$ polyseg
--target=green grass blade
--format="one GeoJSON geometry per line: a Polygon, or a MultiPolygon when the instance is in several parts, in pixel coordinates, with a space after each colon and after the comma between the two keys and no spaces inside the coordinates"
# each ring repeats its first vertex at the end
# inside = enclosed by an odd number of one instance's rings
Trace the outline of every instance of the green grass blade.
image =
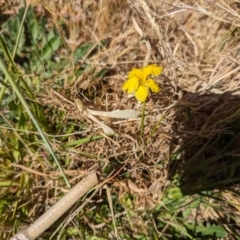
{"type": "Polygon", "coordinates": [[[16,72],[18,72],[18,69],[15,64],[13,60],[13,57],[12,57],[10,52],[4,40],[0,34],[0,42],[1,50],[2,50],[5,57],[5,59],[6,59],[11,63],[11,67],[13,67],[13,70],[16,72]]]}
{"type": "Polygon", "coordinates": [[[23,25],[27,15],[29,7],[30,2],[30,0],[26,6],[24,13],[23,18],[21,22],[20,28],[19,29],[18,34],[14,48],[12,55],[13,60],[14,59],[16,54],[20,39],[23,29],[23,25]]]}
{"type": "Polygon", "coordinates": [[[0,94],[0,106],[2,106],[2,102],[6,89],[6,88],[5,84],[1,81],[0,82],[0,83],[4,85],[1,87],[0,94]]]}
{"type": "Polygon", "coordinates": [[[82,144],[96,140],[98,140],[104,137],[100,135],[96,135],[98,136],[87,137],[89,138],[84,138],[79,140],[73,141],[66,143],[65,147],[70,147],[78,145],[82,145],[82,144]]]}
{"type": "Polygon", "coordinates": [[[23,105],[26,111],[33,122],[39,133],[43,141],[51,154],[59,169],[66,183],[69,188],[71,187],[69,182],[65,174],[63,169],[58,160],[48,140],[42,130],[37,120],[30,109],[20,90],[9,72],[6,68],[3,62],[0,59],[0,68],[3,72],[5,76],[12,88],[23,105]]]}

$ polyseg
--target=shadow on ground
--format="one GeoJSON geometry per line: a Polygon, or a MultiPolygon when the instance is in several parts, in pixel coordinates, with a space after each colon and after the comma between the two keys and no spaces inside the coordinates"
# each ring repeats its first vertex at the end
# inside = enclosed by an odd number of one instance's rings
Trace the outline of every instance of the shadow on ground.
{"type": "Polygon", "coordinates": [[[176,111],[173,127],[174,133],[171,150],[171,159],[169,169],[169,178],[178,182],[183,194],[191,194],[206,190],[216,189],[221,189],[227,186],[237,186],[240,182],[240,97],[231,95],[231,93],[227,93],[219,95],[213,94],[209,94],[201,95],[197,93],[187,93],[179,102],[175,109],[176,111]]]}

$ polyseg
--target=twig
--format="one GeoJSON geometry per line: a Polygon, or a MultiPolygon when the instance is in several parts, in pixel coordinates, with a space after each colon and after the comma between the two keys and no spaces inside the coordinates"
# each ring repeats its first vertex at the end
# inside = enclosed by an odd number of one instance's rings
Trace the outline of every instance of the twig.
{"type": "Polygon", "coordinates": [[[95,172],[93,172],[84,178],[74,187],[62,198],[56,203],[46,212],[31,225],[25,230],[22,231],[13,236],[10,240],[33,240],[37,238],[39,236],[47,229],[59,218],[85,194],[95,186],[98,182],[97,177],[95,172]]]}

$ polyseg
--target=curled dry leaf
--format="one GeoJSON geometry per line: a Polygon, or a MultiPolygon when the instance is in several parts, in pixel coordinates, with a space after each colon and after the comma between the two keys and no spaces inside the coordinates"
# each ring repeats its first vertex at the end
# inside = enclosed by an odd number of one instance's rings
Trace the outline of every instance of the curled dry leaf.
{"type": "Polygon", "coordinates": [[[131,109],[127,110],[117,110],[106,112],[108,111],[99,111],[88,109],[89,112],[93,115],[97,116],[113,118],[122,119],[127,119],[136,118],[140,116],[141,112],[141,111],[131,109]]]}
{"type": "Polygon", "coordinates": [[[77,99],[76,98],[75,103],[80,112],[85,115],[85,116],[89,118],[94,122],[98,124],[103,130],[105,134],[109,135],[113,135],[114,134],[114,130],[100,121],[91,114],[88,110],[89,109],[84,108],[83,104],[82,104],[81,100],[77,99]]]}
{"type": "Polygon", "coordinates": [[[82,113],[96,123],[103,129],[104,133],[108,135],[112,135],[114,134],[114,130],[99,120],[95,117],[93,115],[97,116],[113,118],[126,119],[136,118],[140,116],[141,112],[141,111],[131,109],[129,110],[116,110],[108,112],[106,111],[98,111],[85,108],[84,108],[83,104],[80,99],[76,99],[75,102],[76,105],[80,112],[82,113]]]}

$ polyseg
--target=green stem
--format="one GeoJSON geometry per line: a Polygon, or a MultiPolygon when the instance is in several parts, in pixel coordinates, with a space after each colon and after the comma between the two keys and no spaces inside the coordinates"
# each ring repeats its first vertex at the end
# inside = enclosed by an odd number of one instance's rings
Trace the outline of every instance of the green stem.
{"type": "Polygon", "coordinates": [[[144,132],[144,125],[145,115],[146,105],[146,101],[145,103],[144,101],[142,110],[141,123],[141,132],[140,135],[142,139],[144,132]]]}

